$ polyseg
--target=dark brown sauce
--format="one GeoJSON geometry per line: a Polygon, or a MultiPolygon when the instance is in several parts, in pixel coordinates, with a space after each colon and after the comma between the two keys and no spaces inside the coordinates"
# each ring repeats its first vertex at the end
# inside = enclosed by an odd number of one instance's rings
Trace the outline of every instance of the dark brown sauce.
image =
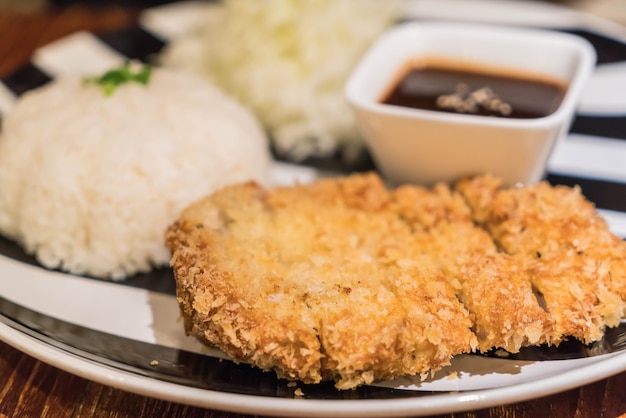
{"type": "Polygon", "coordinates": [[[565,85],[560,80],[492,68],[482,68],[475,65],[434,60],[420,60],[408,64],[401,72],[389,91],[380,101],[385,104],[428,110],[521,119],[540,118],[551,114],[558,108],[565,94],[565,85]]]}

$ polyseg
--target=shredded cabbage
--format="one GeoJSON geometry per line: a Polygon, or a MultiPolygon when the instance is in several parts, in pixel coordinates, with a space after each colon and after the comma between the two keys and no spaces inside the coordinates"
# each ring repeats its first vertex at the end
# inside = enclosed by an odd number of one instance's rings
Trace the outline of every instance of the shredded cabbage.
{"type": "Polygon", "coordinates": [[[226,0],[217,7],[211,7],[185,35],[173,41],[162,56],[163,65],[186,68],[203,74],[253,110],[270,135],[275,151],[282,157],[296,162],[311,157],[326,157],[339,152],[349,162],[359,154],[363,147],[354,122],[353,116],[343,95],[343,85],[357,61],[373,40],[395,20],[396,3],[379,0],[265,0],[261,1],[239,0],[226,0]]]}

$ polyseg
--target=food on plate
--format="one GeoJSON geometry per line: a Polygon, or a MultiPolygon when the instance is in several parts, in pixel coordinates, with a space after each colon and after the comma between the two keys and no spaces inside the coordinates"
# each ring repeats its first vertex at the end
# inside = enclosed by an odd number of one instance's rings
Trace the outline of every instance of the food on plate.
{"type": "Polygon", "coordinates": [[[264,369],[276,369],[280,376],[314,384],[323,379],[334,379],[342,389],[408,374],[426,374],[448,364],[452,356],[472,350],[476,344],[469,313],[455,296],[455,289],[430,260],[422,255],[409,225],[388,208],[390,194],[375,175],[341,180],[325,180],[312,185],[266,190],[252,183],[226,188],[190,206],[167,232],[167,242],[173,253],[172,264],[177,282],[177,293],[188,333],[221,348],[234,359],[252,363],[264,369]]]}
{"type": "Polygon", "coordinates": [[[117,88],[126,83],[137,83],[141,85],[147,86],[152,72],[152,68],[150,65],[134,66],[139,68],[132,68],[131,63],[126,63],[118,68],[114,68],[99,76],[89,77],[85,77],[84,80],[85,84],[92,84],[100,86],[103,90],[105,95],[109,96],[113,94],[117,88]]]}
{"type": "Polygon", "coordinates": [[[517,268],[516,260],[506,254],[501,253],[487,232],[474,224],[471,211],[460,194],[445,184],[438,184],[430,190],[423,187],[403,186],[394,191],[393,210],[413,228],[414,238],[424,253],[431,257],[447,278],[456,285],[457,295],[472,315],[474,323],[473,328],[478,340],[478,350],[487,352],[496,346],[516,353],[523,346],[550,342],[551,318],[537,303],[528,275],[517,268]]]}
{"type": "Polygon", "coordinates": [[[224,350],[233,359],[276,371],[280,376],[309,383],[332,379],[340,390],[404,375],[426,376],[448,364],[453,355],[474,351],[484,352],[499,348],[514,352],[527,345],[558,344],[570,336],[589,342],[601,338],[604,327],[617,325],[623,312],[626,255],[623,242],[612,236],[591,205],[574,189],[543,185],[501,190],[491,187],[500,183],[491,176],[480,176],[451,185],[440,184],[430,188],[410,185],[388,190],[374,173],[342,178],[320,180],[312,184],[267,189],[251,182],[226,187],[191,204],[167,230],[166,240],[177,285],[177,295],[187,333],[224,350]],[[571,261],[570,247],[583,241],[596,244],[580,265],[571,261]],[[528,228],[509,237],[499,232],[508,212],[515,225],[524,222],[528,228]],[[566,316],[590,319],[586,330],[566,326],[566,316]],[[512,250],[527,245],[522,238],[542,243],[542,249],[512,250]],[[539,189],[551,205],[533,206],[539,189]],[[498,194],[515,196],[515,203],[497,202],[498,194]],[[536,221],[558,216],[561,226],[536,221]],[[567,262],[564,268],[554,267],[560,256],[567,262]],[[576,300],[561,294],[569,287],[576,300]],[[528,211],[514,211],[528,205],[528,211]],[[584,302],[595,298],[596,304],[584,302]]]}
{"type": "Polygon", "coordinates": [[[553,339],[557,341],[570,335],[586,343],[600,339],[606,326],[618,326],[626,305],[626,242],[611,233],[605,221],[597,212],[593,204],[586,200],[578,188],[571,188],[562,186],[552,187],[545,183],[524,187],[503,189],[499,180],[492,177],[484,176],[460,182],[458,186],[472,208],[475,220],[489,232],[502,251],[514,256],[530,277],[533,285],[554,321],[553,339]]]}
{"type": "Polygon", "coordinates": [[[374,39],[394,22],[397,9],[395,2],[368,0],[330,0],[311,2],[284,0],[253,2],[242,0],[225,0],[218,6],[213,4],[197,16],[197,20],[187,33],[173,39],[162,55],[161,60],[164,65],[190,69],[206,76],[247,105],[251,107],[268,131],[277,154],[286,159],[300,161],[309,157],[326,157],[340,151],[347,162],[353,162],[364,148],[350,110],[343,96],[343,86],[356,62],[374,39]]]}
{"type": "Polygon", "coordinates": [[[170,255],[163,242],[163,232],[184,207],[200,197],[230,183],[252,179],[264,183],[268,181],[270,160],[267,137],[253,115],[236,101],[197,76],[167,69],[149,69],[134,64],[109,71],[108,76],[83,78],[71,76],[60,78],[43,87],[25,94],[4,117],[0,143],[0,233],[21,244],[27,253],[33,254],[45,267],[116,280],[168,263],[170,255]]]}

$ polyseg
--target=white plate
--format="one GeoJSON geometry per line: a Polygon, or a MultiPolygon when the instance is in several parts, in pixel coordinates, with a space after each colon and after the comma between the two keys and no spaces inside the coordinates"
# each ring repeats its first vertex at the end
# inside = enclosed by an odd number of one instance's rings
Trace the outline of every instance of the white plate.
{"type": "MultiPolygon", "coordinates": [[[[487,358],[469,355],[456,357],[452,365],[439,373],[432,379],[422,383],[417,378],[404,378],[378,384],[380,391],[346,392],[345,399],[329,385],[309,394],[310,386],[299,385],[305,395],[316,399],[297,399],[286,383],[279,384],[272,374],[260,374],[269,390],[258,389],[259,373],[255,373],[250,382],[217,376],[210,377],[210,384],[224,389],[208,390],[129,370],[99,355],[96,351],[85,353],[46,337],[47,331],[60,328],[52,321],[40,321],[50,329],[39,332],[35,329],[16,328],[4,317],[0,317],[0,339],[30,355],[76,375],[108,385],[140,394],[191,405],[254,414],[297,415],[305,411],[312,416],[381,416],[426,415],[466,410],[519,401],[569,389],[612,375],[626,369],[626,352],[580,359],[537,362],[487,358]],[[385,388],[403,389],[386,391],[385,388]]],[[[108,344],[120,351],[132,350],[125,338],[155,346],[222,358],[221,352],[204,347],[195,340],[185,336],[178,320],[178,310],[175,298],[171,295],[123,285],[48,271],[27,263],[0,256],[0,285],[2,297],[43,314],[93,330],[110,334],[108,344]]],[[[147,370],[159,354],[156,350],[143,356],[139,361],[147,370]]],[[[98,335],[82,329],[80,338],[89,339],[92,344],[98,344],[98,335]]],[[[226,374],[240,367],[226,360],[218,363],[226,374]]]]}
{"type": "MultiPolygon", "coordinates": [[[[335,391],[331,385],[316,389],[303,385],[304,398],[296,398],[294,389],[269,374],[251,373],[256,380],[252,383],[239,381],[226,385],[229,376],[208,376],[213,389],[162,378],[158,373],[150,374],[152,357],[136,360],[140,366],[134,368],[58,341],[46,334],[60,323],[44,322],[40,328],[19,326],[8,315],[0,317],[0,339],[30,355],[76,375],[134,393],[201,407],[253,414],[284,416],[295,415],[348,417],[430,415],[482,408],[530,399],[574,388],[626,370],[626,352],[583,359],[542,362],[526,362],[460,355],[450,367],[425,383],[414,379],[401,379],[346,393],[335,391]]],[[[33,264],[9,243],[0,241],[0,279],[0,297],[50,317],[100,333],[110,334],[112,344],[119,337],[182,356],[224,357],[219,351],[209,349],[184,335],[171,285],[151,287],[149,277],[123,284],[106,282],[47,271],[33,264]]],[[[406,18],[456,19],[525,25],[555,27],[558,21],[559,29],[580,29],[602,35],[626,46],[626,31],[622,27],[554,6],[536,3],[496,1],[418,0],[406,2],[406,18]]],[[[626,140],[587,130],[571,135],[556,151],[550,163],[550,174],[559,178],[574,178],[601,190],[626,191],[626,140]]],[[[70,71],[95,71],[125,58],[92,35],[84,32],[70,36],[39,50],[33,58],[33,64],[49,78],[70,71]],[[78,56],[89,56],[90,60],[73,60],[78,56]]],[[[598,66],[596,85],[587,95],[579,111],[581,115],[626,119],[626,105],[606,89],[608,79],[626,79],[626,68],[620,63],[609,63],[598,66]]],[[[144,27],[164,40],[177,35],[179,26],[163,16],[175,16],[184,24],[201,4],[183,4],[165,6],[146,12],[141,20],[144,27]]],[[[606,198],[600,206],[615,233],[626,236],[626,211],[621,201],[616,202],[600,190],[597,197],[606,198]]],[[[287,184],[295,180],[310,181],[316,177],[315,169],[277,163],[274,178],[276,183],[287,184]]],[[[0,112],[9,109],[15,98],[10,89],[0,83],[0,112]]],[[[247,368],[223,361],[219,367],[235,375],[247,368]]],[[[168,281],[167,273],[160,272],[155,282],[168,281]]]]}

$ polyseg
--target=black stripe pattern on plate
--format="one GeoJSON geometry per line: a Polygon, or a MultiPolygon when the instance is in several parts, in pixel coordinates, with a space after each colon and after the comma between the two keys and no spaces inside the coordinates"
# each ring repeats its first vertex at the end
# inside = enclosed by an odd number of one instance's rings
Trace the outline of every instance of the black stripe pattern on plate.
{"type": "Polygon", "coordinates": [[[165,47],[165,42],[138,26],[135,26],[120,30],[96,35],[98,39],[108,46],[115,50],[124,56],[132,60],[137,60],[145,62],[154,62],[155,56],[165,47]]]}
{"type": "Polygon", "coordinates": [[[575,133],[601,137],[626,140],[626,114],[623,116],[593,116],[579,115],[575,118],[571,127],[570,132],[575,133]]]}
{"type": "Polygon", "coordinates": [[[29,63],[1,80],[4,85],[12,92],[16,95],[19,96],[30,90],[43,86],[53,79],[47,74],[33,64],[29,63]]]}
{"type": "MultiPolygon", "coordinates": [[[[230,393],[280,398],[290,398],[301,397],[308,399],[340,400],[345,399],[385,399],[412,398],[429,395],[434,396],[433,392],[415,391],[369,386],[362,386],[353,390],[338,391],[332,382],[310,385],[299,383],[295,386],[286,380],[278,378],[274,372],[265,372],[257,368],[244,364],[236,364],[230,361],[178,349],[142,342],[106,333],[69,323],[34,311],[0,297],[0,322],[44,343],[62,350],[78,357],[134,374],[167,382],[192,387],[230,393]],[[295,392],[298,387],[302,390],[303,396],[296,396],[295,392]]],[[[445,395],[446,391],[438,394],[445,395]]]]}
{"type": "Polygon", "coordinates": [[[602,34],[580,29],[562,30],[564,32],[576,35],[586,39],[593,45],[596,50],[597,56],[597,64],[603,64],[624,61],[626,61],[626,46],[623,41],[611,38],[602,34]]]}

